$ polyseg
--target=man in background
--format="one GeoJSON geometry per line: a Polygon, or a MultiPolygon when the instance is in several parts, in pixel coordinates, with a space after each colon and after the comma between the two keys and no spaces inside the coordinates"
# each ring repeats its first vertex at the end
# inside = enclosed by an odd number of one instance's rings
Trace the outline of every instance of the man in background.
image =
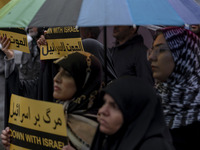
{"type": "Polygon", "coordinates": [[[79,30],[80,30],[80,34],[82,39],[90,38],[95,39],[97,40],[99,36],[100,32],[100,28],[98,27],[80,27],[79,30]]]}
{"type": "Polygon", "coordinates": [[[144,44],[144,41],[142,36],[137,33],[139,27],[135,26],[136,27],[130,26],[114,26],[113,31],[113,36],[116,40],[116,45],[110,49],[111,52],[114,65],[114,68],[116,72],[118,77],[128,75],[141,77],[146,79],[152,84],[153,84],[153,80],[151,68],[149,63],[147,60],[147,48],[144,44]]]}
{"type": "Polygon", "coordinates": [[[190,30],[195,33],[199,38],[200,36],[200,25],[199,24],[197,25],[190,25],[190,30]]]}

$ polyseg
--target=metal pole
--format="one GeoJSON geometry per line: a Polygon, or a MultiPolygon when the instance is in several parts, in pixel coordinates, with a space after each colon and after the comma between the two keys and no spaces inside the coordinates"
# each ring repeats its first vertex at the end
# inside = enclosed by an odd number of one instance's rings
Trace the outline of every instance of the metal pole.
{"type": "Polygon", "coordinates": [[[104,62],[105,68],[104,66],[105,76],[105,87],[107,84],[107,73],[108,75],[107,66],[107,28],[108,27],[104,26],[104,53],[105,51],[104,58],[104,62]]]}

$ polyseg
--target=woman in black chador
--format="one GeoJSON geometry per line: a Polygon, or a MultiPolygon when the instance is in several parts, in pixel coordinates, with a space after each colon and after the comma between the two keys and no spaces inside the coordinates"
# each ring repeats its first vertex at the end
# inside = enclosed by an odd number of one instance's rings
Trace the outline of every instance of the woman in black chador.
{"type": "Polygon", "coordinates": [[[136,77],[124,77],[114,81],[110,84],[104,89],[102,91],[100,95],[105,102],[103,106],[99,109],[98,116],[99,125],[92,145],[91,150],[173,150],[171,139],[168,129],[166,128],[161,107],[160,101],[151,85],[148,82],[136,77]]]}

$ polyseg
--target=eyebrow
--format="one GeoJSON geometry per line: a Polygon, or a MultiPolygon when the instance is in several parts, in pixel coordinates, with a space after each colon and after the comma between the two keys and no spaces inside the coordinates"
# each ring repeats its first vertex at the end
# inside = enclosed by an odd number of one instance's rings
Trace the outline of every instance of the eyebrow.
{"type": "Polygon", "coordinates": [[[113,106],[117,108],[119,108],[116,102],[109,102],[109,105],[113,106]]]}
{"type": "Polygon", "coordinates": [[[158,47],[166,44],[163,43],[158,43],[160,44],[152,45],[152,48],[158,47]]]}

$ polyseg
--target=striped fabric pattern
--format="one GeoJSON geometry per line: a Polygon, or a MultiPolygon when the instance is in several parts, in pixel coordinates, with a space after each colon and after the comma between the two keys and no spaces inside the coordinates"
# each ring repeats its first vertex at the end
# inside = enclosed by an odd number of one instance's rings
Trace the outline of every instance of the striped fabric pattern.
{"type": "Polygon", "coordinates": [[[161,30],[165,38],[172,53],[173,58],[175,63],[175,67],[172,73],[169,77],[167,81],[165,82],[156,83],[156,87],[158,92],[162,98],[163,103],[164,113],[166,117],[166,122],[168,126],[172,129],[191,124],[195,121],[200,121],[200,62],[200,39],[194,34],[190,31],[183,28],[175,27],[166,28],[161,30]]]}

